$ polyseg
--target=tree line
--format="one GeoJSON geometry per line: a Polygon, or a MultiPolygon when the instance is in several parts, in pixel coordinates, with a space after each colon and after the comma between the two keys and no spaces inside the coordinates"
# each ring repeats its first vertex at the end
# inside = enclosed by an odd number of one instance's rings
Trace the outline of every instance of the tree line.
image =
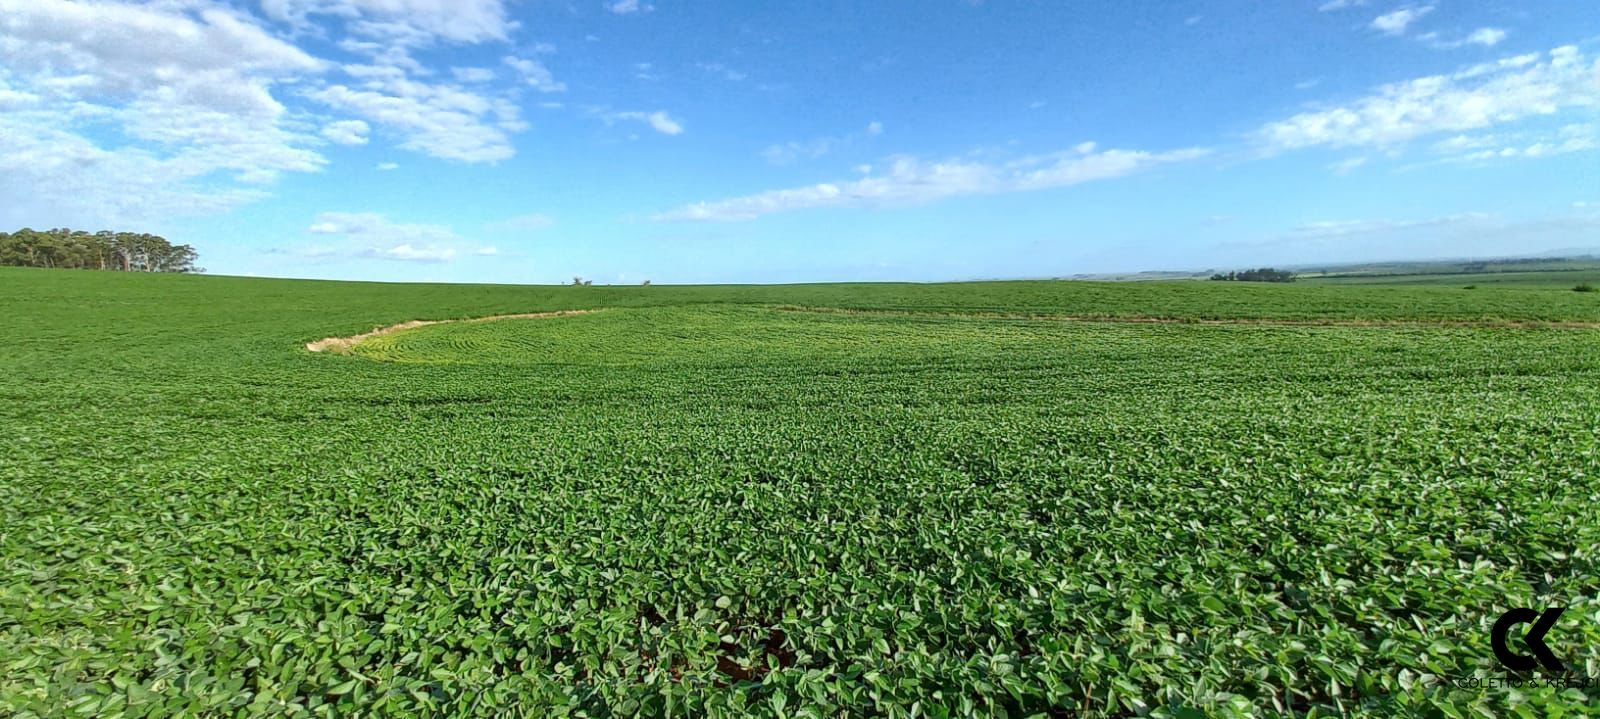
{"type": "Polygon", "coordinates": [[[1281,282],[1293,282],[1295,278],[1295,273],[1288,271],[1269,268],[1260,268],[1258,269],[1213,274],[1209,279],[1215,281],[1281,282]]]}
{"type": "Polygon", "coordinates": [[[25,228],[13,233],[0,232],[0,265],[33,267],[150,272],[202,272],[195,264],[199,254],[189,245],[175,245],[160,236],[144,233],[102,231],[93,233],[63,228],[40,231],[25,228]]]}

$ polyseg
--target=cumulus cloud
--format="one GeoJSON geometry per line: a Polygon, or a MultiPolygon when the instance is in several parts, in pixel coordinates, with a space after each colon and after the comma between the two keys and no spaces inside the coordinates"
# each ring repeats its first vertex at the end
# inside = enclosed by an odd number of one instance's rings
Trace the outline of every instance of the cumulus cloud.
{"type": "Polygon", "coordinates": [[[496,76],[494,70],[488,68],[474,67],[454,67],[450,69],[455,79],[459,82],[473,84],[490,82],[494,80],[496,76]]]}
{"type": "Polygon", "coordinates": [[[0,113],[0,198],[0,225],[13,227],[63,225],[125,226],[149,224],[179,216],[213,214],[266,196],[260,189],[225,182],[205,181],[215,168],[205,165],[216,158],[166,155],[137,148],[108,149],[64,127],[69,117],[52,113],[0,113]]]}
{"type": "Polygon", "coordinates": [[[1469,44],[1474,44],[1486,47],[1492,47],[1498,44],[1506,38],[1507,34],[1505,30],[1497,28],[1480,28],[1471,33],[1464,41],[1469,44]]]}
{"type": "Polygon", "coordinates": [[[613,0],[605,4],[605,8],[612,13],[622,15],[651,12],[655,9],[653,5],[636,0],[613,0]]]}
{"type": "Polygon", "coordinates": [[[352,84],[335,84],[307,91],[307,97],[391,129],[403,137],[400,147],[441,159],[469,163],[491,163],[510,158],[516,153],[508,135],[526,129],[516,105],[502,98],[494,98],[457,86],[416,81],[398,69],[379,66],[348,66],[344,70],[360,81],[352,84]]]}
{"type": "Polygon", "coordinates": [[[270,18],[306,27],[311,16],[319,16],[342,21],[349,32],[394,43],[419,46],[435,42],[474,43],[506,39],[516,25],[508,19],[504,2],[500,0],[261,0],[262,11],[270,18]]]}
{"type": "Polygon", "coordinates": [[[708,63],[703,62],[695,64],[701,69],[707,72],[719,75],[730,81],[737,82],[745,80],[748,76],[747,73],[734,69],[722,63],[708,63]]]}
{"type": "Polygon", "coordinates": [[[1435,9],[1433,5],[1406,7],[1377,17],[1371,22],[1370,27],[1386,35],[1395,36],[1403,35],[1412,24],[1429,14],[1435,9]]]}
{"type": "Polygon", "coordinates": [[[1454,40],[1443,40],[1438,33],[1427,33],[1417,38],[1435,49],[1454,49],[1467,46],[1494,47],[1504,40],[1508,35],[1507,31],[1497,28],[1485,27],[1476,30],[1461,38],[1454,40]]]}
{"type": "Polygon", "coordinates": [[[1071,151],[1032,156],[1000,164],[957,160],[930,162],[910,157],[895,157],[883,173],[864,166],[865,177],[688,205],[656,215],[654,219],[662,221],[737,221],[796,210],[826,207],[886,207],[922,204],[951,197],[1041,190],[1130,175],[1163,164],[1187,161],[1207,155],[1207,150],[1195,148],[1159,153],[1116,149],[1100,150],[1092,143],[1083,143],[1071,151]]]}
{"type": "MultiPolygon", "coordinates": [[[[300,94],[332,109],[386,129],[401,139],[398,147],[446,160],[470,163],[493,163],[515,155],[510,136],[525,129],[518,107],[507,94],[486,86],[496,77],[492,69],[480,67],[453,67],[449,73],[455,84],[437,79],[435,72],[412,57],[413,51],[448,45],[507,42],[518,24],[509,19],[504,0],[261,0],[262,11],[267,17],[295,26],[310,34],[321,34],[326,25],[343,32],[336,44],[344,51],[369,58],[363,62],[341,66],[344,80],[309,85],[300,94]]],[[[530,85],[545,92],[564,89],[539,62],[508,56],[505,61],[530,85]]]]}
{"type": "Polygon", "coordinates": [[[684,130],[681,123],[671,117],[667,112],[658,110],[653,112],[631,111],[610,113],[604,116],[608,123],[618,121],[632,121],[643,122],[659,133],[667,135],[680,135],[684,130]]]}
{"type": "Polygon", "coordinates": [[[1576,47],[1564,46],[1545,53],[1529,54],[1473,66],[1451,75],[1436,75],[1383,86],[1374,93],[1342,105],[1309,111],[1264,126],[1255,133],[1257,141],[1270,152],[1311,147],[1397,147],[1416,138],[1438,133],[1471,131],[1600,105],[1600,84],[1594,80],[1600,64],[1576,47]]]}
{"type": "Polygon", "coordinates": [[[407,242],[389,247],[368,248],[359,252],[358,256],[369,258],[421,262],[444,262],[456,258],[457,252],[454,248],[444,247],[416,247],[407,242]]]}
{"type": "Polygon", "coordinates": [[[362,145],[368,143],[368,135],[370,128],[366,122],[358,120],[347,120],[329,123],[322,129],[322,136],[332,142],[344,145],[362,145]]]}
{"type": "Polygon", "coordinates": [[[1483,163],[1496,160],[1521,159],[1536,159],[1553,156],[1600,150],[1600,129],[1589,123],[1571,123],[1551,131],[1529,130],[1494,134],[1457,135],[1434,144],[1432,149],[1442,162],[1468,164],[1483,163]]]}
{"type": "Polygon", "coordinates": [[[804,159],[816,159],[846,147],[866,137],[876,137],[882,135],[884,129],[881,122],[872,121],[862,131],[845,135],[824,137],[803,141],[795,141],[767,146],[759,154],[770,163],[776,165],[788,165],[804,159]]]}
{"type": "Polygon", "coordinates": [[[0,0],[0,103],[7,109],[0,117],[0,185],[6,197],[19,198],[3,212],[105,223],[134,222],[158,213],[193,214],[221,210],[263,196],[261,191],[233,184],[261,185],[286,172],[318,172],[327,161],[313,149],[320,140],[292,120],[273,92],[281,85],[323,73],[328,64],[273,36],[247,16],[222,5],[202,1],[141,5],[35,0],[0,0]],[[89,129],[108,125],[117,128],[128,142],[103,146],[89,129]]]}
{"type": "Polygon", "coordinates": [[[275,110],[263,87],[266,81],[251,81],[254,72],[282,77],[316,71],[325,64],[296,47],[274,37],[246,17],[220,7],[204,5],[190,13],[168,5],[138,6],[110,3],[84,3],[61,0],[0,0],[0,31],[8,41],[0,46],[8,67],[80,81],[61,86],[74,88],[76,94],[133,94],[159,87],[178,87],[188,99],[209,101],[213,106],[228,109],[275,110]]]}
{"type": "Polygon", "coordinates": [[[442,225],[397,223],[378,213],[324,212],[307,229],[311,234],[341,237],[345,241],[337,246],[320,245],[292,251],[303,256],[337,256],[412,262],[445,262],[466,254],[496,254],[494,247],[467,248],[460,237],[451,229],[442,225]]]}
{"type": "Polygon", "coordinates": [[[553,74],[539,60],[512,56],[507,56],[502,60],[505,64],[515,70],[524,82],[538,91],[548,93],[566,91],[566,85],[555,80],[553,74]]]}
{"type": "Polygon", "coordinates": [[[1364,157],[1353,157],[1345,159],[1333,164],[1330,168],[1335,174],[1343,176],[1351,173],[1368,163],[1368,158],[1364,157]]]}

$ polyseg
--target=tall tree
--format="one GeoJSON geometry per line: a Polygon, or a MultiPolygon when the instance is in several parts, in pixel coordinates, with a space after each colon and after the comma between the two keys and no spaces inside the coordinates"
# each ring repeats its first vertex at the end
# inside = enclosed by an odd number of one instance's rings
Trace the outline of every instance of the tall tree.
{"type": "Polygon", "coordinates": [[[102,231],[93,233],[58,228],[42,232],[24,228],[14,233],[0,232],[0,265],[40,267],[153,272],[200,272],[195,265],[199,254],[190,245],[174,245],[160,236],[144,233],[102,231]]]}

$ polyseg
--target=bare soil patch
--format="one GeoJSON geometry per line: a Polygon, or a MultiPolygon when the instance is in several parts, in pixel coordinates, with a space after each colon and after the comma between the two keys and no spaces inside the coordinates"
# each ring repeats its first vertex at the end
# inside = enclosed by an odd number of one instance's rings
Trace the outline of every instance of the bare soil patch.
{"type": "Polygon", "coordinates": [[[472,323],[514,319],[539,319],[589,314],[602,311],[598,309],[583,309],[497,315],[476,318],[445,320],[413,320],[392,325],[377,327],[368,332],[349,336],[326,337],[306,344],[306,349],[312,352],[329,352],[339,354],[348,354],[355,345],[372,338],[424,326],[457,322],[472,323]]]}

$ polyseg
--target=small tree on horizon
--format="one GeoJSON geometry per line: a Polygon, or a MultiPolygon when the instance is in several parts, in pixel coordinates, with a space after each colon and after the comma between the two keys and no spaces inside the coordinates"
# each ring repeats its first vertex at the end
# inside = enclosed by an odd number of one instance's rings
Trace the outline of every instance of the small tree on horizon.
{"type": "Polygon", "coordinates": [[[1241,271],[1231,271],[1227,273],[1218,273],[1211,276],[1209,280],[1216,281],[1272,282],[1284,283],[1295,281],[1295,273],[1267,267],[1257,269],[1241,271]]]}

